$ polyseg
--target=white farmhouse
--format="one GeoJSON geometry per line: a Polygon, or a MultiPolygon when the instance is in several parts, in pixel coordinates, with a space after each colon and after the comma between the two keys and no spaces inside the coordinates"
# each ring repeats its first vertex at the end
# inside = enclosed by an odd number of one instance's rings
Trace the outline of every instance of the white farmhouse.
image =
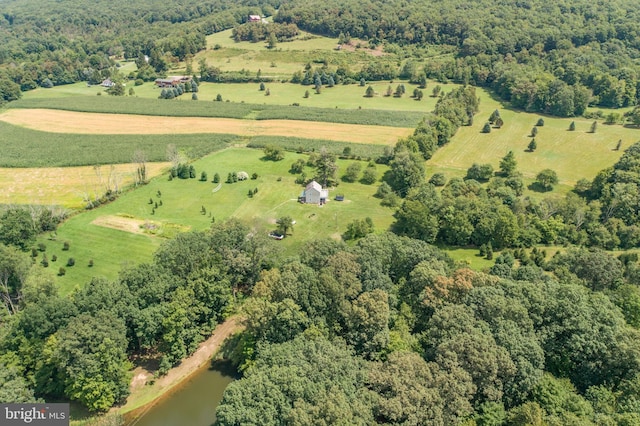
{"type": "Polygon", "coordinates": [[[321,205],[325,204],[328,198],[328,189],[323,189],[321,185],[315,181],[313,181],[308,184],[303,192],[300,201],[309,204],[317,204],[321,205]]]}

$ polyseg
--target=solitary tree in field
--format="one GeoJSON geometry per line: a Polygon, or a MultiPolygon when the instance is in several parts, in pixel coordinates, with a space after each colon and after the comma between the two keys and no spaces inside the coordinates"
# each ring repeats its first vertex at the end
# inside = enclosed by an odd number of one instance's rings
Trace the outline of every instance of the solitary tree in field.
{"type": "Polygon", "coordinates": [[[315,162],[316,172],[316,180],[320,183],[325,187],[329,186],[330,184],[334,183],[337,170],[337,166],[335,162],[336,159],[334,154],[330,153],[323,145],[320,150],[317,158],[315,162]]]}
{"type": "Polygon", "coordinates": [[[597,127],[597,121],[593,121],[593,122],[590,128],[590,133],[596,133],[597,127]]]}
{"type": "Polygon", "coordinates": [[[285,236],[290,232],[288,231],[293,230],[293,221],[291,217],[289,216],[285,216],[278,219],[277,219],[276,223],[278,227],[277,229],[280,234],[285,236]]]}
{"type": "Polygon", "coordinates": [[[358,178],[360,174],[361,170],[361,166],[360,162],[352,162],[347,168],[342,178],[345,182],[355,182],[358,178]]]}
{"type": "Polygon", "coordinates": [[[425,74],[423,74],[420,76],[419,83],[419,88],[421,89],[425,89],[427,86],[427,79],[425,74]]]}
{"type": "Polygon", "coordinates": [[[440,85],[436,85],[432,90],[432,97],[438,97],[442,89],[440,85]]]}
{"type": "Polygon", "coordinates": [[[366,95],[364,96],[369,98],[374,96],[375,92],[374,88],[370,85],[369,85],[366,90],[365,94],[366,95]]]}
{"type": "Polygon", "coordinates": [[[500,114],[498,110],[494,110],[490,116],[488,121],[493,124],[500,116],[500,114]]]}
{"type": "Polygon", "coordinates": [[[498,116],[494,122],[495,127],[497,128],[501,128],[504,124],[504,123],[502,118],[498,116]]]}
{"type": "Polygon", "coordinates": [[[622,144],[622,140],[620,139],[617,143],[615,150],[618,151],[620,150],[622,144]]]}
{"type": "Polygon", "coordinates": [[[143,150],[135,150],[132,161],[136,164],[136,172],[134,184],[139,185],[145,184],[147,181],[146,165],[147,157],[143,150]]]}
{"type": "Polygon", "coordinates": [[[306,90],[303,97],[305,98],[309,98],[310,95],[309,90],[306,90]]]}
{"type": "Polygon", "coordinates": [[[544,120],[545,119],[541,118],[537,121],[536,126],[543,127],[544,125],[544,120]]]}
{"type": "Polygon", "coordinates": [[[537,144],[535,138],[533,138],[528,145],[528,148],[529,152],[534,152],[536,149],[537,148],[537,144]]]}
{"type": "Polygon", "coordinates": [[[278,161],[283,160],[285,156],[284,151],[281,147],[270,145],[266,145],[263,150],[265,158],[272,161],[278,161]]]}
{"type": "Polygon", "coordinates": [[[392,85],[389,85],[384,96],[389,97],[393,94],[393,90],[391,86],[392,85]]]}
{"type": "Polygon", "coordinates": [[[536,177],[536,181],[543,189],[547,191],[552,190],[554,185],[558,183],[558,178],[557,174],[554,170],[550,169],[543,169],[536,177]]]}
{"type": "Polygon", "coordinates": [[[482,129],[482,133],[490,133],[491,131],[491,125],[488,121],[483,127],[482,129]]]}
{"type": "Polygon", "coordinates": [[[262,81],[259,86],[259,91],[264,91],[265,89],[265,85],[262,81]]]}
{"type": "Polygon", "coordinates": [[[538,128],[537,127],[533,127],[531,131],[531,137],[533,137],[537,136],[538,132],[538,128]]]}
{"type": "Polygon", "coordinates": [[[267,48],[272,49],[276,47],[278,41],[276,36],[273,32],[269,34],[267,45],[267,48]]]}
{"type": "Polygon", "coordinates": [[[512,176],[515,172],[517,167],[517,163],[513,151],[509,151],[506,156],[501,159],[500,164],[500,169],[501,173],[505,176],[512,176]]]}
{"type": "Polygon", "coordinates": [[[121,83],[115,83],[115,84],[108,89],[107,88],[107,92],[109,95],[116,96],[124,96],[125,92],[125,86],[121,83]]]}
{"type": "Polygon", "coordinates": [[[575,121],[572,121],[569,126],[569,131],[575,131],[576,126],[575,125],[575,121]]]}

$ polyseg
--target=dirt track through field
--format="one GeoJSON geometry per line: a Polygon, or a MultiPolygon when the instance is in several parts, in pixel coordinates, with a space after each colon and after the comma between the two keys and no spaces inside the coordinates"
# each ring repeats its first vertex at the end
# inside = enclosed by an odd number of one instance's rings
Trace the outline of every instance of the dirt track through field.
{"type": "Polygon", "coordinates": [[[368,144],[391,145],[395,144],[399,138],[409,136],[413,129],[382,126],[374,126],[291,120],[250,120],[218,118],[145,116],[137,115],[92,113],[39,109],[10,109],[0,115],[0,120],[16,125],[35,130],[58,133],[91,134],[176,134],[221,133],[245,136],[279,136],[329,140],[368,144]]]}

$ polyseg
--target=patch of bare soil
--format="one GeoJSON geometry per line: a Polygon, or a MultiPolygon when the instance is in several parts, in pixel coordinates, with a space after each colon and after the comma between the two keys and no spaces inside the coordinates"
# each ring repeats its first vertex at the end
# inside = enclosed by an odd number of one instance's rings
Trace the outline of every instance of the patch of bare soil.
{"type": "Polygon", "coordinates": [[[143,228],[149,224],[149,222],[144,220],[111,215],[107,216],[100,216],[90,223],[94,225],[120,230],[132,233],[141,234],[145,233],[143,228]]]}

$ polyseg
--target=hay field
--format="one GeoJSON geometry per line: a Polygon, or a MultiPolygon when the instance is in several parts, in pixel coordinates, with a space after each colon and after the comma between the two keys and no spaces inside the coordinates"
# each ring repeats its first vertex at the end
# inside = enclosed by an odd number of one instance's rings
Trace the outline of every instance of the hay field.
{"type": "MultiPolygon", "coordinates": [[[[94,198],[104,193],[104,183],[110,174],[115,179],[121,187],[132,184],[136,168],[136,164],[119,164],[111,166],[104,165],[96,168],[92,166],[78,167],[22,168],[0,168],[0,204],[27,204],[58,205],[74,209],[84,207],[83,198],[87,196],[94,198]],[[99,176],[102,176],[102,184],[99,176]]],[[[147,175],[151,178],[159,175],[169,167],[169,163],[147,163],[147,175]]]]}
{"type": "Polygon", "coordinates": [[[391,145],[395,144],[399,138],[408,136],[414,129],[380,126],[371,126],[286,120],[247,120],[216,118],[186,117],[162,117],[115,114],[86,113],[67,111],[39,109],[12,109],[0,114],[0,120],[30,129],[57,133],[86,134],[188,134],[216,133],[233,134],[243,136],[291,136],[313,139],[320,139],[370,144],[391,145]]]}
{"type": "Polygon", "coordinates": [[[627,148],[638,140],[640,130],[619,125],[605,125],[600,119],[596,133],[589,133],[592,121],[582,117],[566,118],[552,117],[505,108],[503,104],[493,99],[486,90],[478,89],[477,94],[481,97],[480,110],[475,117],[473,126],[461,127],[449,143],[439,149],[427,163],[429,173],[442,172],[449,177],[463,175],[473,163],[489,163],[498,171],[500,159],[510,150],[514,152],[519,169],[526,181],[533,180],[542,169],[550,168],[557,172],[561,186],[572,187],[580,178],[593,179],[599,171],[613,165],[627,148]],[[504,121],[504,126],[500,129],[494,129],[488,134],[481,133],[482,128],[494,109],[498,109],[504,121]],[[540,117],[544,119],[544,126],[538,128],[538,134],[535,138],[537,145],[535,152],[528,152],[527,147],[532,138],[529,134],[540,117]],[[623,140],[620,152],[614,150],[618,140],[623,140]],[[576,131],[568,131],[571,121],[575,121],[576,131]]]}

